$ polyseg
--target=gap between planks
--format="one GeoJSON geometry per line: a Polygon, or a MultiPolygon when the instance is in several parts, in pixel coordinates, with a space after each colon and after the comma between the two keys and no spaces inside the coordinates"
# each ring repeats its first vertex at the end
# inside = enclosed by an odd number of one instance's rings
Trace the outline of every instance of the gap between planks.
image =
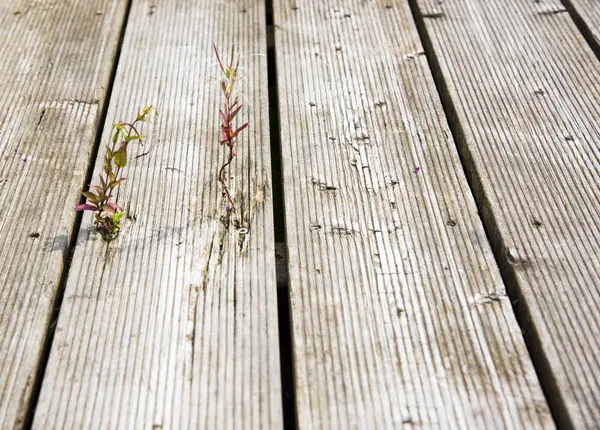
{"type": "Polygon", "coordinates": [[[490,426],[552,427],[551,419],[511,309],[504,294],[504,289],[454,152],[441,107],[437,109],[435,89],[416,40],[411,39],[410,12],[404,2],[335,2],[287,1],[276,4],[278,65],[281,100],[283,160],[288,241],[298,424],[302,428],[360,427],[389,427],[407,424],[464,428],[490,426]],[[478,359],[481,350],[494,351],[492,358],[478,359]],[[485,392],[490,380],[494,386],[494,394],[485,392]]]}
{"type": "Polygon", "coordinates": [[[0,30],[5,36],[0,50],[5,61],[0,64],[3,80],[0,95],[0,145],[2,152],[0,207],[0,307],[0,428],[22,428],[29,420],[40,375],[40,363],[49,344],[48,336],[65,267],[69,259],[69,244],[73,239],[76,216],[73,209],[79,200],[94,143],[96,126],[105,104],[105,96],[118,44],[118,34],[111,29],[121,27],[125,14],[126,0],[117,0],[100,5],[82,2],[72,5],[60,1],[26,6],[17,0],[1,2],[0,11],[0,30]]]}
{"type": "Polygon", "coordinates": [[[427,59],[429,65],[431,69],[444,111],[468,182],[471,189],[482,220],[485,232],[507,289],[507,293],[511,301],[517,322],[521,328],[523,337],[550,408],[554,420],[564,428],[572,428],[572,424],[568,421],[564,402],[560,396],[557,384],[551,373],[548,361],[541,349],[541,341],[538,333],[531,324],[531,314],[518,286],[514,269],[506,260],[503,254],[503,247],[499,237],[498,225],[491,209],[489,201],[483,190],[482,183],[467,146],[461,124],[458,119],[454,103],[448,91],[448,87],[430,40],[422,15],[418,8],[417,0],[408,0],[427,59]]]}
{"type": "Polygon", "coordinates": [[[296,405],[293,370],[293,358],[291,334],[291,323],[287,246],[285,230],[285,215],[284,186],[282,179],[281,156],[282,147],[281,143],[276,61],[275,28],[273,20],[273,0],[266,0],[267,62],[269,97],[269,116],[271,151],[271,173],[273,193],[273,211],[274,215],[276,274],[277,281],[278,301],[279,344],[280,358],[283,420],[284,430],[297,428],[296,405]]]}
{"type": "MultiPolygon", "coordinates": [[[[579,22],[577,29],[560,1],[483,3],[472,1],[435,3],[431,1],[413,0],[411,5],[429,52],[429,56],[458,147],[499,265],[511,296],[518,301],[515,309],[555,420],[559,426],[566,428],[591,426],[598,418],[597,372],[593,370],[597,363],[597,299],[598,271],[593,262],[598,255],[597,190],[597,100],[598,51],[595,43],[579,22]]],[[[572,0],[574,6],[585,4],[586,0],[572,0]]]]}
{"type": "Polygon", "coordinates": [[[141,105],[154,102],[162,113],[146,130],[149,155],[132,164],[119,196],[131,205],[128,212],[138,215],[135,221],[128,221],[117,239],[110,244],[107,260],[95,265],[95,256],[106,251],[94,237],[89,214],[84,218],[72,265],[58,327],[33,425],[41,428],[54,425],[145,426],[204,427],[246,425],[250,427],[279,428],[282,421],[274,253],[270,175],[264,21],[264,5],[259,0],[210,6],[192,1],[155,4],[150,13],[145,2],[134,0],[108,115],[109,119],[121,119],[141,105]],[[237,194],[240,212],[248,217],[249,232],[241,246],[234,230],[219,242],[221,201],[213,171],[221,159],[221,146],[203,143],[218,141],[218,118],[219,92],[205,77],[214,75],[213,37],[218,47],[234,42],[251,55],[244,59],[252,72],[245,81],[246,95],[252,101],[244,112],[252,123],[239,151],[233,171],[232,189],[237,194]],[[149,273],[131,268],[139,261],[151,261],[149,273]],[[243,163],[239,159],[247,156],[251,162],[243,163]],[[240,200],[251,192],[254,198],[240,200]]]}
{"type": "MultiPolygon", "coordinates": [[[[74,251],[82,222],[83,212],[76,212],[71,237],[65,254],[62,273],[60,279],[54,309],[47,332],[42,354],[36,376],[31,398],[25,418],[24,429],[30,429],[32,425],[49,357],[64,296],[65,288],[68,277],[74,251]]],[[[127,0],[124,16],[119,34],[118,43],[109,78],[101,113],[96,124],[96,134],[85,178],[84,187],[81,191],[87,190],[88,186],[91,182],[93,173],[101,142],[117,69],[120,58],[123,41],[131,7],[132,0],[127,0]]],[[[81,195],[79,204],[85,203],[86,198],[81,195]]]]}
{"type": "Polygon", "coordinates": [[[561,0],[573,20],[598,59],[600,60],[600,42],[598,38],[600,30],[597,25],[600,25],[600,4],[596,1],[592,2],[589,0],[561,0]]]}

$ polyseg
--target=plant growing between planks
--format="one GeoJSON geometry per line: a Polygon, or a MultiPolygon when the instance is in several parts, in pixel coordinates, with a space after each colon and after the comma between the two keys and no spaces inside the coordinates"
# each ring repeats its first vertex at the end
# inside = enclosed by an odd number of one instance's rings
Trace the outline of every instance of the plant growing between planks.
{"type": "Polygon", "coordinates": [[[122,207],[115,204],[111,200],[116,189],[126,178],[122,176],[123,170],[127,164],[128,158],[127,152],[129,143],[136,142],[143,146],[143,140],[145,136],[141,135],[137,128],[139,123],[148,122],[152,113],[158,116],[158,112],[154,106],[148,106],[138,112],[134,122],[118,122],[113,125],[110,143],[106,145],[106,153],[104,159],[104,176],[99,174],[100,184],[96,185],[91,184],[88,191],[82,193],[88,203],[78,205],[74,210],[79,211],[91,211],[95,213],[95,222],[96,228],[102,235],[105,240],[110,240],[114,238],[121,228],[121,220],[126,214],[122,207]]]}
{"type": "Polygon", "coordinates": [[[220,127],[221,131],[220,144],[226,146],[228,153],[227,161],[220,168],[218,174],[218,178],[223,190],[223,195],[227,198],[226,209],[227,213],[231,212],[236,213],[236,208],[235,203],[228,186],[228,168],[236,155],[236,144],[239,134],[248,127],[248,122],[243,123],[240,127],[235,128],[234,121],[243,106],[239,101],[239,84],[245,76],[239,76],[238,72],[242,53],[234,51],[236,47],[232,46],[229,61],[226,65],[222,61],[215,45],[213,43],[213,47],[221,73],[220,87],[225,99],[224,104],[224,108],[219,110],[219,114],[221,123],[220,127]]]}

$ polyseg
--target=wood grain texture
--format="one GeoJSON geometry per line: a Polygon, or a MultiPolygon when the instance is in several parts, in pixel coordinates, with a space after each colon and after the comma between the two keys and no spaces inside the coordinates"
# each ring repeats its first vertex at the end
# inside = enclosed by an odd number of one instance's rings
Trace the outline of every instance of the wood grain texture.
{"type": "Polygon", "coordinates": [[[407,2],[401,1],[340,1],[290,0],[275,3],[277,73],[280,104],[282,160],[285,198],[298,421],[300,429],[365,428],[553,428],[553,423],[470,193],[407,2]]]}
{"type": "Polygon", "coordinates": [[[549,365],[549,373],[543,377],[557,386],[557,405],[562,405],[561,422],[579,428],[596,428],[600,419],[600,252],[600,111],[600,64],[568,15],[558,0],[483,2],[472,0],[446,0],[441,4],[433,0],[417,0],[439,65],[463,135],[462,149],[468,166],[478,178],[485,220],[488,224],[502,263],[513,276],[522,297],[520,305],[529,311],[532,329],[540,339],[541,352],[549,365]]]}
{"type": "Polygon", "coordinates": [[[570,12],[576,20],[580,20],[586,28],[591,34],[595,43],[594,49],[599,49],[600,43],[600,3],[595,0],[565,0],[564,3],[566,5],[570,12]]]}
{"type": "MultiPolygon", "coordinates": [[[[108,140],[111,122],[134,116],[138,107],[153,103],[159,107],[160,117],[143,128],[148,137],[144,147],[131,154],[127,177],[117,198],[131,216],[118,238],[108,245],[93,231],[92,218],[86,214],[76,247],[54,341],[33,426],[37,429],[61,428],[80,429],[281,428],[282,422],[272,205],[271,198],[266,60],[265,9],[262,1],[221,2],[133,0],[103,139],[108,140]],[[226,155],[220,143],[218,110],[222,103],[215,57],[212,51],[213,41],[226,53],[234,41],[245,54],[242,65],[249,72],[242,89],[248,104],[243,113],[251,126],[239,143],[231,184],[248,235],[240,235],[234,227],[225,230],[220,220],[225,208],[216,174],[226,155]]],[[[101,152],[94,177],[103,169],[101,152]]]]}
{"type": "Polygon", "coordinates": [[[0,429],[15,429],[23,426],[54,305],[75,216],[73,209],[79,201],[114,60],[125,11],[126,0],[76,1],[27,1],[5,0],[0,3],[0,178],[0,429]]]}

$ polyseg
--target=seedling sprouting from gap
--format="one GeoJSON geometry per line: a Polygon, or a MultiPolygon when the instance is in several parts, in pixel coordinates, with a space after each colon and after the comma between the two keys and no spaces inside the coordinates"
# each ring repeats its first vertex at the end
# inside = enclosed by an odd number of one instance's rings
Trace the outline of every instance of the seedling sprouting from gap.
{"type": "Polygon", "coordinates": [[[239,95],[238,90],[239,84],[244,77],[238,74],[241,56],[239,52],[236,53],[234,45],[232,46],[229,61],[226,65],[222,61],[215,45],[213,45],[214,50],[222,76],[221,77],[220,87],[225,99],[224,104],[224,109],[219,110],[221,125],[221,131],[220,144],[226,146],[228,151],[228,156],[227,160],[220,168],[218,174],[218,178],[223,190],[223,194],[227,199],[226,208],[227,212],[236,212],[236,208],[235,203],[228,186],[228,168],[237,154],[235,146],[239,135],[244,129],[248,127],[248,122],[243,123],[240,127],[234,127],[234,121],[243,106],[239,101],[239,95]]]}
{"type": "Polygon", "coordinates": [[[151,105],[138,112],[134,122],[118,122],[113,125],[111,141],[106,146],[103,174],[99,175],[100,185],[90,185],[88,191],[82,193],[88,203],[78,205],[74,210],[79,211],[91,211],[95,213],[95,222],[96,228],[107,241],[114,238],[121,228],[121,220],[127,214],[121,207],[111,201],[116,188],[126,179],[122,174],[128,160],[127,152],[129,143],[136,142],[143,146],[144,136],[138,131],[139,123],[148,122],[152,113],[158,116],[158,111],[151,105]]]}

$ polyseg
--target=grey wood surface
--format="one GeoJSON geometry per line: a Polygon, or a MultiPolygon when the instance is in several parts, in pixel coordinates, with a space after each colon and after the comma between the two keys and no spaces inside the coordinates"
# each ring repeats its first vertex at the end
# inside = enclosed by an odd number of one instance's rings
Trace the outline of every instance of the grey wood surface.
{"type": "MultiPolygon", "coordinates": [[[[143,127],[147,140],[144,147],[134,152],[118,200],[134,219],[128,219],[119,237],[108,245],[93,230],[91,215],[84,216],[66,288],[66,292],[33,426],[37,429],[60,428],[78,429],[281,428],[282,422],[274,248],[271,194],[266,59],[265,9],[262,0],[218,3],[189,0],[170,2],[133,1],[103,138],[106,142],[113,121],[131,118],[139,107],[155,103],[161,116],[143,127]],[[226,154],[220,143],[218,108],[222,102],[215,57],[211,48],[214,41],[224,54],[234,41],[244,53],[242,64],[248,74],[241,89],[248,104],[242,115],[251,125],[239,143],[231,184],[247,235],[242,235],[234,228],[225,229],[219,220],[225,209],[216,173],[226,154]]],[[[96,174],[102,170],[102,150],[96,166],[96,174]]]]}
{"type": "Polygon", "coordinates": [[[590,32],[593,38],[593,43],[595,43],[595,49],[599,49],[600,45],[600,2],[593,0],[565,0],[566,9],[568,9],[573,15],[576,20],[581,20],[586,29],[590,32]]]}
{"type": "Polygon", "coordinates": [[[577,428],[596,428],[600,419],[600,160],[600,64],[559,0],[483,2],[475,0],[417,0],[420,10],[463,135],[461,146],[467,168],[474,172],[484,217],[500,259],[521,295],[519,307],[530,314],[529,336],[539,338],[540,350],[536,352],[547,368],[543,369],[560,423],[577,428]]]}
{"type": "Polygon", "coordinates": [[[88,168],[98,122],[103,106],[125,13],[125,0],[85,2],[3,0],[0,4],[0,187],[0,429],[22,429],[30,402],[53,309],[75,217],[73,209],[78,202],[88,168]]]}
{"type": "Polygon", "coordinates": [[[339,1],[291,0],[275,2],[276,48],[292,322],[295,383],[299,429],[355,428],[511,428],[553,428],[553,423],[473,201],[407,1],[339,1]]]}

